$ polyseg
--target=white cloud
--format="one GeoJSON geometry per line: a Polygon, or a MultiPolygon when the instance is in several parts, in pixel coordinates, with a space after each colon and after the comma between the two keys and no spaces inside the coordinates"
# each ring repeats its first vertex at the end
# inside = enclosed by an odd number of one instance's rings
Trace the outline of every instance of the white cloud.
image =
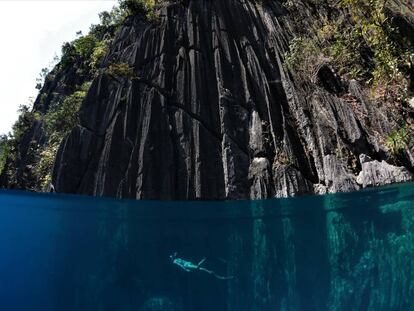
{"type": "Polygon", "coordinates": [[[104,10],[109,10],[116,4],[117,0],[80,0],[76,1],[64,0],[57,1],[35,0],[23,0],[19,1],[13,0],[0,1],[0,38],[1,42],[0,53],[0,133],[6,133],[10,131],[12,125],[17,117],[17,110],[20,105],[28,103],[30,97],[35,97],[37,93],[35,89],[36,79],[41,69],[51,62],[55,54],[60,55],[60,49],[63,42],[75,39],[77,30],[87,34],[90,24],[99,22],[98,13],[104,10]]]}

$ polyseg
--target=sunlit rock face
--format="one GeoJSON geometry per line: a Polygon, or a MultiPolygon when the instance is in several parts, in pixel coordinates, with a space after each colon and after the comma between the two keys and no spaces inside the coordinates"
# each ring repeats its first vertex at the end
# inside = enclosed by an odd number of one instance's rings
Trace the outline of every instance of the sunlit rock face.
{"type": "MultiPolygon", "coordinates": [[[[356,81],[343,81],[326,66],[316,73],[315,83],[310,85],[293,77],[284,64],[284,57],[293,34],[293,16],[277,1],[271,1],[263,6],[251,1],[222,0],[218,1],[194,0],[183,3],[171,3],[161,8],[157,21],[149,23],[140,15],[128,19],[120,30],[103,62],[103,66],[119,62],[129,64],[134,70],[134,77],[108,75],[103,71],[94,81],[80,111],[80,123],[62,143],[56,159],[53,177],[54,188],[59,192],[147,199],[250,199],[357,190],[362,187],[356,180],[361,169],[358,156],[363,153],[378,161],[387,160],[383,138],[396,125],[389,107],[379,107],[369,101],[356,81]],[[348,94],[351,102],[344,99],[344,94],[348,94]]],[[[316,10],[304,4],[302,14],[305,19],[321,18],[316,10]]],[[[414,161],[413,154],[407,149],[403,165],[412,170],[414,161]]],[[[375,184],[365,180],[364,185],[375,184]]]]}

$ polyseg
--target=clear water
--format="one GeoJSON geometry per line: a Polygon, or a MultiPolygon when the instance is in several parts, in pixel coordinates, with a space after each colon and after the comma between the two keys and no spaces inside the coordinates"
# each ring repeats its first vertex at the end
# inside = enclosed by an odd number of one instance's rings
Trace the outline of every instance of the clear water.
{"type": "Polygon", "coordinates": [[[292,199],[245,202],[164,202],[122,201],[72,196],[36,194],[0,191],[0,310],[122,310],[140,311],[157,310],[224,310],[228,311],[275,310],[414,310],[414,185],[408,184],[354,193],[292,199]],[[176,252],[179,258],[198,264],[205,257],[203,264],[187,272],[169,257],[176,252]]]}

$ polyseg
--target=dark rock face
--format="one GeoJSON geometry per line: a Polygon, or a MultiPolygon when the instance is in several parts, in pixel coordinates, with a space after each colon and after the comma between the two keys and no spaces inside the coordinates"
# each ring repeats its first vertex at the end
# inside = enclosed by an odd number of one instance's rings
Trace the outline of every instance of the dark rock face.
{"type": "MultiPolygon", "coordinates": [[[[393,178],[374,179],[358,183],[356,178],[363,168],[358,159],[362,153],[379,162],[389,159],[383,140],[397,125],[401,116],[412,121],[413,105],[403,112],[395,107],[380,106],[370,102],[357,81],[342,81],[328,64],[323,63],[315,72],[310,84],[291,74],[283,64],[289,41],[294,34],[294,17],[276,1],[262,7],[248,1],[208,1],[194,0],[184,4],[170,4],[161,9],[158,22],[150,23],[141,15],[129,19],[121,29],[103,63],[103,67],[116,62],[127,63],[133,68],[135,77],[117,77],[103,73],[95,79],[81,110],[81,122],[63,142],[56,160],[53,182],[57,191],[123,197],[173,199],[225,199],[262,198],[356,190],[363,186],[389,183],[393,178]]],[[[47,144],[41,118],[33,123],[18,142],[16,158],[8,161],[0,179],[1,187],[43,190],[33,169],[39,161],[39,150],[47,144]]],[[[80,60],[65,68],[55,68],[36,100],[33,111],[44,116],[51,107],[58,105],[81,85],[93,78],[80,60]]],[[[412,13],[398,10],[397,2],[391,1],[389,12],[398,27],[412,27],[412,13]]],[[[325,11],[322,7],[316,10],[302,2],[301,18],[309,20],[319,18],[318,11],[325,11]]],[[[413,149],[408,148],[401,163],[413,172],[413,149]]]]}
{"type": "MultiPolygon", "coordinates": [[[[128,20],[115,39],[104,63],[123,62],[134,68],[137,78],[115,77],[103,73],[95,79],[80,111],[81,123],[62,144],[55,163],[53,183],[58,192],[80,193],[101,196],[112,196],[142,199],[243,199],[293,195],[318,192],[349,191],[359,189],[356,177],[361,168],[357,160],[361,152],[379,160],[385,159],[382,137],[396,125],[390,107],[376,107],[367,100],[357,82],[343,83],[327,68],[323,67],[318,74],[320,83],[310,88],[292,78],[283,65],[283,57],[287,50],[292,20],[280,3],[276,1],[262,7],[249,1],[199,1],[186,4],[171,4],[161,9],[158,23],[149,24],[140,15],[128,20]],[[348,102],[336,94],[344,91],[353,99],[348,102]]],[[[406,162],[411,170],[414,162],[412,151],[406,150],[406,162]]],[[[312,19],[312,12],[304,11],[312,19]]]]}

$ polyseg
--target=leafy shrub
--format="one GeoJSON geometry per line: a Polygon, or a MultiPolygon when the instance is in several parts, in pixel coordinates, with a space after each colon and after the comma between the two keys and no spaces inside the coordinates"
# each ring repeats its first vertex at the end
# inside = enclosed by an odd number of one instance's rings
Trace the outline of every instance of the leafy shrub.
{"type": "Polygon", "coordinates": [[[7,159],[11,151],[11,146],[9,137],[6,135],[1,135],[0,138],[0,176],[6,164],[7,159]]]}
{"type": "Polygon", "coordinates": [[[407,148],[410,137],[409,131],[407,127],[403,127],[402,129],[396,130],[389,134],[389,135],[386,140],[386,145],[389,151],[393,157],[395,157],[399,155],[403,150],[407,148]]]}
{"type": "Polygon", "coordinates": [[[286,55],[285,63],[289,68],[294,70],[299,73],[309,76],[313,74],[314,70],[317,66],[322,58],[323,58],[321,49],[314,41],[308,38],[302,37],[296,37],[291,41],[290,48],[290,53],[286,55]]]}
{"type": "Polygon", "coordinates": [[[37,179],[39,187],[45,191],[50,184],[52,180],[52,172],[55,158],[60,144],[56,141],[49,143],[46,147],[41,150],[39,154],[39,159],[34,167],[33,171],[37,179]]]}
{"type": "Polygon", "coordinates": [[[340,6],[349,10],[349,13],[354,23],[355,30],[373,52],[373,59],[374,69],[372,74],[375,82],[380,83],[401,79],[401,67],[404,67],[409,61],[409,48],[399,45],[403,40],[399,35],[398,30],[393,27],[386,13],[386,6],[387,0],[340,0],[340,6]]]}
{"type": "Polygon", "coordinates": [[[71,95],[65,98],[65,99],[56,109],[52,109],[47,113],[45,115],[43,119],[44,121],[44,127],[46,134],[49,138],[49,141],[61,141],[66,134],[78,123],[78,112],[80,108],[81,104],[83,100],[86,95],[86,91],[81,89],[75,92],[71,95]]]}
{"type": "Polygon", "coordinates": [[[119,0],[119,6],[121,11],[124,17],[125,17],[141,13],[145,14],[148,20],[152,21],[156,21],[159,17],[156,11],[156,7],[168,1],[163,0],[119,0]]]}
{"type": "Polygon", "coordinates": [[[30,107],[26,105],[22,105],[19,109],[19,115],[18,119],[13,126],[12,129],[13,135],[12,133],[12,138],[17,141],[20,141],[25,133],[29,132],[28,131],[36,120],[40,120],[40,114],[36,112],[32,111],[30,107]]]}
{"type": "Polygon", "coordinates": [[[90,61],[91,56],[94,52],[96,47],[101,43],[99,41],[94,35],[90,34],[85,36],[82,36],[72,42],[67,42],[63,44],[62,49],[61,65],[64,67],[69,65],[73,63],[77,60],[84,60],[88,66],[90,61]]]}
{"type": "Polygon", "coordinates": [[[117,28],[121,25],[125,18],[125,13],[118,6],[114,6],[110,11],[104,11],[99,13],[100,23],[96,25],[91,25],[90,29],[90,33],[101,40],[106,39],[113,36],[117,28]]]}
{"type": "Polygon", "coordinates": [[[83,58],[89,58],[96,46],[98,42],[98,40],[92,35],[85,35],[87,36],[82,36],[74,41],[73,44],[74,48],[78,55],[79,55],[83,58]]]}
{"type": "Polygon", "coordinates": [[[105,56],[108,50],[108,41],[101,41],[96,44],[90,57],[90,65],[92,70],[96,70],[98,66],[99,61],[105,56]]]}
{"type": "Polygon", "coordinates": [[[128,65],[128,64],[124,62],[121,62],[117,63],[111,63],[108,67],[106,71],[106,73],[112,76],[117,77],[136,78],[136,74],[134,72],[133,68],[128,65]]]}
{"type": "Polygon", "coordinates": [[[63,67],[65,67],[69,65],[75,61],[77,55],[76,50],[73,44],[68,42],[65,42],[62,46],[62,50],[61,48],[62,53],[61,62],[60,62],[63,67]]]}
{"type": "Polygon", "coordinates": [[[40,73],[39,74],[38,78],[36,78],[36,89],[40,90],[42,88],[43,84],[43,83],[46,79],[46,78],[49,73],[49,69],[47,68],[42,68],[40,73]]]}
{"type": "Polygon", "coordinates": [[[110,12],[106,11],[99,13],[100,22],[102,22],[100,24],[105,27],[108,28],[114,25],[119,25],[122,21],[122,12],[120,8],[118,7],[114,7],[110,12]]]}
{"type": "Polygon", "coordinates": [[[131,15],[142,12],[147,12],[152,9],[153,9],[157,1],[153,0],[120,0],[119,2],[119,6],[122,11],[126,12],[127,15],[131,15]]]}
{"type": "MultiPolygon", "coordinates": [[[[307,0],[314,5],[318,5],[322,2],[329,6],[329,10],[334,13],[330,18],[324,17],[311,27],[306,27],[298,19],[298,28],[302,34],[291,42],[290,51],[287,56],[287,64],[293,65],[297,67],[301,65],[301,62],[305,61],[305,68],[322,57],[330,60],[341,75],[370,82],[374,85],[386,84],[398,81],[400,84],[404,77],[403,73],[408,67],[411,48],[401,37],[398,30],[392,26],[391,22],[386,13],[386,0],[307,0]],[[315,58],[315,52],[320,56],[315,58]],[[303,29],[310,29],[309,32],[303,29]]],[[[300,7],[296,7],[295,2],[289,1],[284,4],[291,10],[298,10],[292,14],[300,14],[300,7]]]]}

